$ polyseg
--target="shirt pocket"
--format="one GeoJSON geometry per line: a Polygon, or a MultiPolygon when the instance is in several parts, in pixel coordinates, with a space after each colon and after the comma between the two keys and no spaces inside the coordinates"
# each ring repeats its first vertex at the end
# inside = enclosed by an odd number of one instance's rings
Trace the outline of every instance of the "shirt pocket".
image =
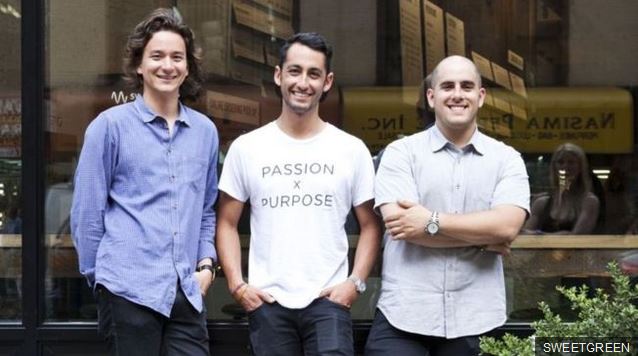
{"type": "Polygon", "coordinates": [[[204,159],[189,157],[185,157],[182,161],[182,175],[184,183],[188,185],[192,189],[197,192],[203,191],[205,189],[205,185],[208,168],[208,162],[204,159]]]}
{"type": "Polygon", "coordinates": [[[468,184],[466,186],[466,191],[465,212],[473,212],[477,211],[488,210],[492,208],[492,204],[495,187],[495,183],[493,181],[474,175],[468,180],[468,184]]]}

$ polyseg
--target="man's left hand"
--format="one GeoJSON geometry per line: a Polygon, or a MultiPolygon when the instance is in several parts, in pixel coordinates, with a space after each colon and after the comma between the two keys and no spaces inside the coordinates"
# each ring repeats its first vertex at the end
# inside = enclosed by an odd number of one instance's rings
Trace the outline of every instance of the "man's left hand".
{"type": "Polygon", "coordinates": [[[401,200],[397,202],[398,206],[403,209],[401,212],[387,216],[384,220],[386,230],[390,233],[391,237],[396,240],[405,240],[409,241],[424,237],[425,232],[425,226],[431,215],[431,211],[419,204],[413,202],[401,200]]]}
{"type": "Polygon", "coordinates": [[[511,252],[511,243],[509,242],[505,242],[503,243],[486,245],[484,249],[484,250],[488,251],[495,252],[503,256],[508,256],[511,252]]]}
{"type": "Polygon", "coordinates": [[[320,297],[326,297],[331,301],[338,304],[350,309],[355,300],[357,299],[358,295],[356,288],[353,282],[348,280],[329,288],[325,289],[320,293],[320,297]]]}
{"type": "Polygon", "coordinates": [[[211,271],[207,269],[204,269],[198,272],[194,272],[194,276],[198,282],[202,296],[205,296],[214,279],[214,277],[211,271]]]}

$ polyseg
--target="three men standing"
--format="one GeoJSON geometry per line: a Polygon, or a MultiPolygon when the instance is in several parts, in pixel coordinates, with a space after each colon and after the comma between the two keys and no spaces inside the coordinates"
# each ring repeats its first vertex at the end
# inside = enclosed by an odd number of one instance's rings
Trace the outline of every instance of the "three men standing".
{"type": "Polygon", "coordinates": [[[382,289],[377,312],[366,346],[366,355],[475,355],[479,353],[478,336],[503,324],[506,319],[505,292],[501,254],[509,251],[509,244],[517,235],[529,210],[529,184],[523,160],[513,148],[486,136],[477,130],[477,111],[483,104],[485,94],[478,71],[473,63],[464,57],[452,56],[441,61],[433,72],[427,98],[429,105],[434,108],[436,119],[434,126],[420,133],[395,141],[387,147],[377,173],[375,188],[375,205],[383,216],[386,228],[382,275],[382,289]]]}
{"type": "Polygon", "coordinates": [[[79,257],[80,270],[97,294],[99,330],[106,338],[114,355],[209,355],[206,322],[207,313],[202,299],[214,278],[216,252],[213,242],[215,230],[215,212],[213,206],[217,197],[217,169],[218,137],[216,128],[208,118],[182,104],[180,98],[194,97],[199,93],[202,79],[200,63],[192,32],[172,9],[158,9],[136,27],[128,41],[125,74],[135,89],[141,89],[143,93],[132,102],[113,107],[101,113],[88,127],[75,176],[74,196],[71,217],[72,234],[79,257]]]}
{"type": "MultiPolygon", "coordinates": [[[[456,56],[446,58],[435,68],[426,98],[435,111],[436,123],[432,128],[392,143],[386,150],[375,181],[372,160],[363,142],[319,118],[319,103],[333,86],[334,76],[330,69],[332,50],[323,37],[315,33],[298,33],[285,42],[273,77],[282,94],[281,114],[276,120],[236,139],[228,153],[218,188],[222,191],[219,205],[216,244],[232,296],[249,313],[250,341],[256,355],[354,355],[350,307],[364,287],[380,246],[380,231],[373,209],[373,197],[386,225],[382,294],[366,348],[367,355],[478,355],[478,336],[505,322],[505,295],[501,257],[522,226],[529,208],[529,188],[523,160],[515,150],[477,131],[477,112],[486,97],[477,68],[468,59],[456,56]],[[248,283],[243,280],[238,222],[245,203],[251,206],[251,228],[248,283]],[[349,242],[343,225],[352,207],[361,227],[352,273],[348,275],[349,242]]],[[[159,9],[138,25],[128,41],[126,71],[130,81],[144,92],[135,101],[103,111],[88,127],[76,175],[71,227],[81,269],[98,297],[99,327],[115,354],[208,354],[205,308],[202,299],[214,277],[215,201],[217,197],[217,131],[209,119],[181,104],[178,99],[197,95],[202,77],[192,33],[171,10],[159,9]]]]}
{"type": "Polygon", "coordinates": [[[374,173],[371,155],[362,141],[323,121],[319,116],[319,103],[331,88],[335,76],[330,69],[332,50],[323,37],[315,33],[300,33],[287,40],[280,51],[280,64],[275,68],[274,81],[281,89],[282,103],[281,115],[273,122],[237,138],[230,147],[218,187],[222,192],[220,200],[216,243],[232,296],[249,313],[251,346],[256,355],[353,355],[352,324],[349,309],[359,293],[365,290],[365,281],[378,254],[380,230],[372,208],[374,173]],[[236,227],[243,208],[248,202],[251,213],[251,236],[249,258],[249,283],[243,281],[239,235],[236,227]],[[348,240],[344,227],[346,216],[353,206],[361,228],[352,274],[348,275],[348,240]]]}

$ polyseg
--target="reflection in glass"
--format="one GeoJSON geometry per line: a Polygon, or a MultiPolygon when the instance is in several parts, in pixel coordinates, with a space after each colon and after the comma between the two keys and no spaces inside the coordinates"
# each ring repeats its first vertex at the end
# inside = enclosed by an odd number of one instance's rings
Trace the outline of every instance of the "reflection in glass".
{"type": "Polygon", "coordinates": [[[529,233],[566,235],[571,234],[588,234],[596,232],[597,227],[601,228],[599,221],[600,200],[595,193],[593,178],[584,150],[577,145],[570,143],[565,143],[558,146],[553,153],[549,168],[550,176],[550,191],[539,194],[532,203],[531,214],[524,228],[524,232],[529,233]]]}
{"type": "Polygon", "coordinates": [[[20,44],[21,36],[21,9],[19,0],[10,0],[1,2],[0,11],[0,49],[0,116],[0,322],[5,321],[20,320],[22,315],[22,250],[21,171],[21,48],[20,44]]]}
{"type": "Polygon", "coordinates": [[[95,320],[97,316],[95,301],[86,281],[79,273],[76,253],[70,236],[69,215],[73,192],[72,179],[83,140],[84,132],[91,120],[108,107],[130,100],[134,96],[125,87],[121,77],[122,52],[128,32],[143,16],[156,7],[172,5],[173,1],[149,0],[131,2],[127,1],[85,1],[57,0],[45,2],[45,8],[49,26],[46,30],[47,46],[46,66],[48,75],[47,81],[46,110],[47,125],[45,129],[46,143],[46,189],[44,198],[46,263],[44,299],[45,303],[45,317],[48,321],[95,320]]]}
{"type": "MultiPolygon", "coordinates": [[[[551,186],[551,152],[568,138],[591,143],[598,151],[587,149],[592,169],[604,169],[609,176],[598,175],[601,182],[592,181],[592,192],[599,198],[603,234],[638,234],[638,195],[634,135],[636,81],[634,61],[638,41],[624,41],[621,47],[615,39],[619,33],[626,38],[636,38],[633,15],[636,5],[606,6],[604,1],[543,3],[541,13],[524,1],[508,2],[508,6],[492,6],[487,2],[433,2],[466,24],[465,39],[468,47],[486,57],[488,69],[493,62],[506,69],[523,84],[522,90],[514,91],[484,76],[490,99],[483,108],[487,124],[480,129],[492,134],[512,135],[506,139],[526,158],[534,198],[556,192],[562,206],[564,192],[571,191],[575,183],[551,186]],[[589,118],[616,118],[613,125],[584,129],[589,118]],[[555,118],[581,118],[582,130],[573,129],[555,118]],[[603,26],[590,20],[595,12],[612,19],[603,26]],[[522,58],[518,66],[503,55],[511,50],[522,58]],[[521,21],[502,21],[514,14],[521,21]],[[576,87],[593,84],[592,90],[576,87]],[[488,17],[476,18],[478,12],[488,17]],[[503,34],[497,38],[487,34],[503,34]],[[609,63],[609,53],[615,54],[609,63]]],[[[206,99],[192,106],[216,119],[223,151],[240,134],[260,126],[277,117],[280,105],[272,83],[272,71],[278,60],[276,50],[282,38],[266,33],[263,24],[251,23],[250,16],[237,17],[236,11],[248,8],[230,0],[120,0],[98,1],[59,0],[45,1],[47,22],[47,129],[45,219],[46,247],[46,318],[51,321],[95,320],[95,302],[77,268],[77,260],[68,232],[68,213],[72,192],[71,181],[87,124],[102,110],[133,98],[120,79],[122,51],[128,31],[150,10],[159,6],[177,6],[204,49],[205,70],[209,73],[206,99]],[[253,114],[236,117],[223,107],[240,107],[253,114]]],[[[252,13],[278,17],[283,29],[316,30],[327,35],[335,47],[334,69],[339,85],[321,106],[324,118],[360,137],[375,154],[400,134],[410,134],[417,129],[414,104],[417,98],[415,87],[402,86],[401,45],[411,45],[399,36],[400,15],[388,15],[384,24],[376,20],[379,13],[397,13],[399,2],[346,2],[292,1],[299,9],[268,9],[265,3],[287,4],[287,1],[246,1],[252,13]],[[320,14],[354,14],[343,21],[343,16],[316,16],[320,14]]],[[[13,235],[19,218],[20,184],[19,124],[20,120],[20,21],[13,11],[0,13],[1,45],[0,66],[0,138],[0,209],[2,225],[0,265],[0,320],[20,318],[20,235],[13,235]]],[[[560,306],[560,300],[553,288],[565,276],[603,273],[605,263],[623,248],[609,249],[605,240],[585,239],[592,244],[586,249],[559,249],[545,246],[548,242],[535,235],[537,248],[515,248],[506,265],[511,320],[530,321],[540,299],[560,306]]],[[[206,297],[210,320],[239,319],[222,273],[206,297]]],[[[371,319],[380,283],[378,269],[368,283],[368,291],[353,307],[353,319],[371,319]]],[[[248,256],[249,232],[246,216],[242,218],[242,256],[248,256]]],[[[440,35],[440,47],[445,48],[443,21],[439,32],[430,31],[423,36],[440,35]]],[[[19,14],[19,0],[2,0],[0,4],[9,5],[19,14]]],[[[432,46],[425,47],[423,57],[433,55],[432,46]]],[[[628,237],[627,246],[636,247],[636,239],[628,237]]],[[[351,246],[357,234],[352,231],[351,246]]]]}

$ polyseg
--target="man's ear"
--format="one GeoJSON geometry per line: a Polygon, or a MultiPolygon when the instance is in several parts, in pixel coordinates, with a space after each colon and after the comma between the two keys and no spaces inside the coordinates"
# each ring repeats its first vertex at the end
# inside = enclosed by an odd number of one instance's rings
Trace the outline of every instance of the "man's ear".
{"type": "Polygon", "coordinates": [[[479,108],[483,106],[486,95],[486,89],[482,87],[479,90],[479,102],[478,104],[479,108]]]}
{"type": "Polygon", "coordinates": [[[275,82],[277,86],[281,86],[281,69],[278,65],[275,67],[274,76],[274,82],[275,82]]]}
{"type": "Polygon", "coordinates": [[[429,107],[433,109],[434,107],[434,103],[433,99],[434,93],[433,89],[429,88],[428,88],[425,95],[428,103],[429,107]]]}
{"type": "Polygon", "coordinates": [[[326,80],[323,86],[323,92],[328,92],[331,88],[333,84],[334,80],[334,74],[335,73],[331,72],[326,76],[326,80]]]}

